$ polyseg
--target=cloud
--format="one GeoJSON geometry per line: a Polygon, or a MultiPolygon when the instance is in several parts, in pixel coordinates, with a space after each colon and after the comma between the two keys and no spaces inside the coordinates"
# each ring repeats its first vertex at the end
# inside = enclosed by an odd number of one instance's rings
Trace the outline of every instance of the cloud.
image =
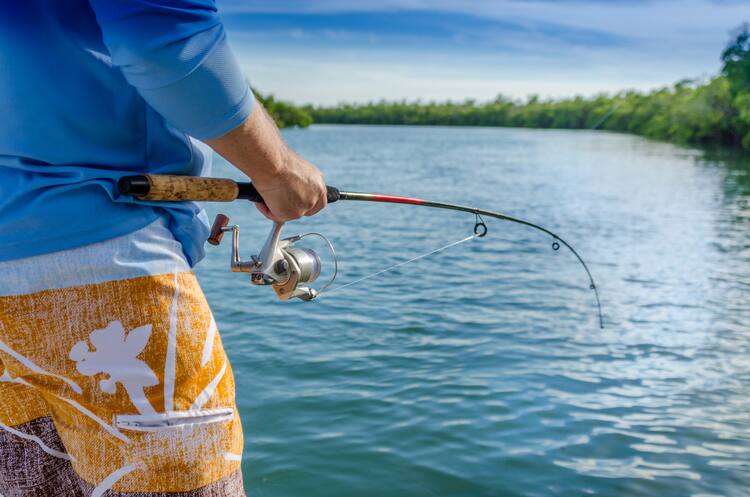
{"type": "Polygon", "coordinates": [[[301,14],[297,13],[231,12],[224,14],[225,24],[232,31],[253,33],[257,36],[289,36],[322,42],[345,39],[351,47],[371,45],[376,42],[382,47],[407,46],[411,49],[434,49],[475,51],[485,50],[494,51],[520,48],[515,41],[533,39],[540,46],[552,44],[570,46],[587,46],[595,48],[603,48],[627,44],[632,42],[625,36],[587,27],[572,27],[547,20],[509,20],[456,12],[403,10],[395,14],[388,12],[357,12],[301,14]]]}
{"type": "Polygon", "coordinates": [[[572,28],[602,31],[632,37],[637,34],[668,37],[676,31],[681,32],[717,31],[723,36],[731,26],[750,16],[747,0],[402,0],[360,0],[353,2],[346,0],[258,0],[251,2],[240,0],[226,0],[221,4],[222,12],[307,14],[344,13],[396,13],[405,11],[438,12],[469,15],[481,18],[491,18],[514,22],[554,23],[572,28]]]}
{"type": "Polygon", "coordinates": [[[364,0],[355,2],[339,0],[304,1],[300,0],[224,0],[219,5],[232,40],[253,81],[265,90],[296,101],[311,102],[381,98],[491,98],[499,92],[520,96],[535,92],[544,95],[565,95],[631,88],[648,89],[681,79],[717,73],[720,55],[731,30],[750,16],[747,0],[364,0]]]}

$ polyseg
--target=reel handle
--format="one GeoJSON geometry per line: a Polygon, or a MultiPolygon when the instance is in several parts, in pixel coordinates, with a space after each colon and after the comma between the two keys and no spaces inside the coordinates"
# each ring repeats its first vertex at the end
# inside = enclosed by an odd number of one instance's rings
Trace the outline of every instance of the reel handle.
{"type": "MultiPolygon", "coordinates": [[[[171,175],[147,174],[143,175],[124,176],[118,181],[117,186],[120,194],[134,197],[140,200],[161,201],[203,201],[226,202],[243,199],[253,202],[263,202],[263,198],[251,182],[239,182],[229,179],[171,175]]],[[[328,203],[336,202],[341,197],[338,188],[327,186],[327,197],[328,203]]]]}
{"type": "Polygon", "coordinates": [[[222,239],[226,230],[224,228],[228,225],[229,221],[229,217],[224,214],[217,214],[211,229],[210,234],[207,240],[211,245],[218,246],[222,239]]]}

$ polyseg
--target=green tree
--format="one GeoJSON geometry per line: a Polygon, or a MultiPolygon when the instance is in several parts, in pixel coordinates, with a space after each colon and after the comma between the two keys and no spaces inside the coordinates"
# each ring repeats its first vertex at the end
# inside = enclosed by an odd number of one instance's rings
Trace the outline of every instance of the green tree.
{"type": "Polygon", "coordinates": [[[264,95],[253,88],[254,95],[263,105],[274,120],[279,128],[292,127],[298,127],[305,128],[312,124],[313,119],[310,113],[306,108],[298,107],[286,102],[276,100],[272,94],[264,95]]]}
{"type": "Polygon", "coordinates": [[[745,23],[734,31],[734,37],[723,52],[721,58],[723,65],[722,72],[729,80],[735,93],[746,91],[750,91],[750,25],[745,23]]]}

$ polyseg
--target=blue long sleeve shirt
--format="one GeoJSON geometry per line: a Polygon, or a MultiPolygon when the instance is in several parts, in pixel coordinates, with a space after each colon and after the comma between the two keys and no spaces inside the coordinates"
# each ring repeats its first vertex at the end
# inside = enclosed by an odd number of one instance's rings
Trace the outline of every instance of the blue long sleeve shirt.
{"type": "Polygon", "coordinates": [[[201,260],[207,231],[207,217],[199,206],[190,202],[145,204],[116,194],[116,179],[127,174],[149,173],[207,175],[212,152],[200,141],[221,136],[243,122],[252,110],[253,96],[228,43],[213,0],[25,0],[4,3],[0,17],[0,260],[10,260],[76,247],[130,233],[164,216],[192,265],[201,260]]]}

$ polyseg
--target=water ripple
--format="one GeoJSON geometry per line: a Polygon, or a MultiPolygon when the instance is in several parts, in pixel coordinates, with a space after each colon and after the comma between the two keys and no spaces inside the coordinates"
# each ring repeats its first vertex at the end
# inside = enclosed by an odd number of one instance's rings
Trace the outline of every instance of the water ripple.
{"type": "MultiPolygon", "coordinates": [[[[620,134],[564,131],[317,126],[309,130],[284,132],[290,143],[323,168],[329,182],[351,190],[392,192],[484,206],[543,223],[569,240],[590,265],[599,286],[607,328],[600,331],[586,277],[570,253],[553,251],[545,236],[508,223],[489,221],[489,235],[312,303],[279,303],[268,290],[251,286],[244,277],[226,272],[230,247],[211,248],[198,273],[232,362],[246,435],[245,480],[249,496],[431,496],[464,497],[597,495],[683,497],[746,496],[750,483],[750,168],[746,159],[721,157],[620,134]]],[[[408,207],[343,203],[287,226],[288,232],[314,230],[332,237],[341,258],[341,284],[465,236],[474,224],[472,216],[408,207]]],[[[243,255],[257,249],[270,226],[246,204],[220,206],[243,228],[243,255]]],[[[216,174],[240,177],[220,160],[216,174]]]]}

